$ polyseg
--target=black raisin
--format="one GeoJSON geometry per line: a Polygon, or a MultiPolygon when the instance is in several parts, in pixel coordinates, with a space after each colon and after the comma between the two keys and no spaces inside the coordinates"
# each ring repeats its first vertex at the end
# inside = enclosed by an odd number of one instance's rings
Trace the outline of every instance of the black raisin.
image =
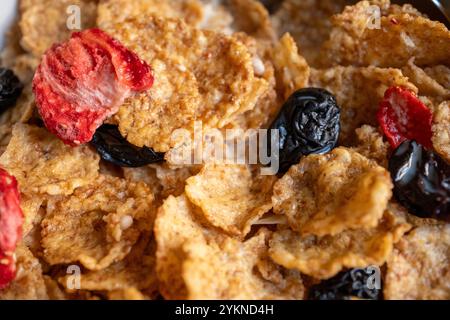
{"type": "Polygon", "coordinates": [[[23,85],[16,75],[10,69],[2,68],[0,66],[0,113],[4,111],[15,104],[23,89],[23,85]]]}
{"type": "Polygon", "coordinates": [[[426,150],[423,146],[414,141],[408,140],[400,145],[392,154],[389,161],[389,168],[394,184],[394,194],[397,200],[413,214],[425,218],[433,218],[446,221],[450,221],[450,165],[443,159],[433,151],[426,150]]]}
{"type": "Polygon", "coordinates": [[[354,298],[373,300],[377,300],[381,299],[381,283],[377,284],[377,280],[374,271],[368,268],[366,269],[353,269],[341,272],[332,278],[322,281],[318,284],[311,287],[309,291],[308,298],[311,300],[346,300],[354,298]]]}
{"type": "Polygon", "coordinates": [[[283,173],[287,171],[291,165],[297,164],[302,156],[313,154],[321,154],[326,153],[333,149],[336,145],[339,137],[340,127],[340,110],[333,95],[329,92],[323,89],[317,88],[305,88],[297,91],[291,95],[282,107],[280,112],[274,122],[271,124],[270,129],[278,129],[280,137],[278,148],[279,148],[279,160],[280,168],[279,173],[283,173]]]}
{"type": "Polygon", "coordinates": [[[92,144],[103,159],[116,165],[123,167],[140,167],[148,164],[160,162],[164,161],[164,153],[159,153],[147,147],[140,148],[129,143],[120,133],[117,126],[109,124],[104,124],[98,128],[91,141],[92,144]]]}

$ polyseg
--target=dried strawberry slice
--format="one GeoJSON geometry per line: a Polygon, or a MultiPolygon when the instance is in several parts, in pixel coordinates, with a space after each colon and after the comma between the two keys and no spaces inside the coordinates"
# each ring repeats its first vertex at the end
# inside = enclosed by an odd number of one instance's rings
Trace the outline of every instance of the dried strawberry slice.
{"type": "Polygon", "coordinates": [[[405,140],[415,140],[426,148],[431,149],[432,147],[431,139],[432,135],[432,112],[418,98],[413,92],[405,88],[395,86],[389,88],[385,93],[384,98],[380,104],[377,116],[378,121],[381,128],[394,150],[405,140]]]}
{"type": "Polygon", "coordinates": [[[20,205],[20,200],[17,181],[14,177],[10,175],[4,170],[0,168],[0,289],[6,287],[15,276],[15,268],[14,253],[17,243],[20,239],[22,234],[22,226],[24,218],[20,205]]]}
{"type": "Polygon", "coordinates": [[[0,290],[6,288],[10,282],[14,280],[16,275],[16,268],[15,261],[13,256],[8,256],[0,254],[0,290]]]}
{"type": "Polygon", "coordinates": [[[149,65],[114,39],[99,29],[90,29],[72,34],[71,39],[64,43],[55,45],[45,53],[33,79],[33,88],[39,112],[48,130],[56,135],[65,143],[73,146],[84,143],[89,142],[96,130],[106,118],[115,113],[126,98],[135,92],[149,89],[153,83],[153,75],[149,65]]]}

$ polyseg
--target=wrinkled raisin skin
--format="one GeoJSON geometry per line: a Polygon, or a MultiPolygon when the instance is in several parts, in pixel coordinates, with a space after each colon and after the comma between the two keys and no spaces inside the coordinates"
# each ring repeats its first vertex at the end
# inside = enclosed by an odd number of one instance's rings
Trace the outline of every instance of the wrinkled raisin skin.
{"type": "Polygon", "coordinates": [[[23,89],[23,85],[16,75],[11,70],[0,67],[0,113],[4,111],[15,104],[23,89]]]}
{"type": "Polygon", "coordinates": [[[323,281],[318,284],[311,287],[309,291],[308,299],[313,300],[346,300],[354,298],[373,300],[377,300],[381,299],[381,289],[369,289],[369,283],[373,284],[371,279],[368,279],[374,274],[365,269],[352,269],[350,270],[341,272],[332,278],[323,281]]]}
{"type": "Polygon", "coordinates": [[[389,168],[394,184],[394,194],[397,200],[413,214],[425,218],[433,218],[450,222],[450,165],[433,151],[427,151],[423,146],[412,140],[407,140],[400,145],[392,154],[389,161],[389,168]]]}
{"type": "Polygon", "coordinates": [[[340,129],[340,110],[333,95],[329,92],[323,89],[317,88],[305,88],[294,92],[283,105],[280,112],[274,122],[271,124],[270,129],[278,129],[280,134],[279,147],[280,173],[285,173],[292,165],[297,164],[302,156],[313,154],[320,154],[327,153],[335,147],[338,141],[340,129]]]}
{"type": "Polygon", "coordinates": [[[91,145],[93,145],[99,154],[104,160],[112,163],[118,166],[125,167],[141,167],[153,163],[162,162],[164,159],[164,153],[158,153],[147,147],[140,148],[129,143],[120,133],[116,125],[105,124],[98,128],[91,141],[91,145]]]}

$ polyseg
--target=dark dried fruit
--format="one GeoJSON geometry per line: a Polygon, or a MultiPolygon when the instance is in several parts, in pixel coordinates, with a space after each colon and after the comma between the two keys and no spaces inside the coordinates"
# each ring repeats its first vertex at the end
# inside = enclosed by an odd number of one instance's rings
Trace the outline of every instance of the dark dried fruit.
{"type": "Polygon", "coordinates": [[[116,125],[105,124],[98,128],[92,139],[91,143],[103,159],[116,165],[123,167],[141,167],[153,163],[162,162],[164,159],[164,153],[158,153],[147,147],[140,148],[129,143],[120,133],[116,125]]]}
{"type": "Polygon", "coordinates": [[[17,181],[14,177],[10,175],[4,170],[0,168],[0,289],[5,288],[15,277],[15,271],[16,271],[14,254],[16,246],[22,235],[22,226],[24,218],[22,210],[20,206],[20,199],[17,181]]]}
{"type": "Polygon", "coordinates": [[[434,152],[425,150],[423,146],[414,141],[407,140],[400,145],[394,152],[389,161],[389,168],[394,184],[394,194],[397,200],[413,214],[419,217],[441,219],[439,220],[450,221],[450,165],[438,155],[434,152]]]}
{"type": "Polygon", "coordinates": [[[325,280],[316,285],[310,287],[308,299],[313,300],[346,300],[354,298],[375,300],[379,300],[381,297],[381,283],[376,282],[381,280],[376,278],[377,276],[374,269],[369,268],[365,269],[353,269],[339,273],[331,279],[325,280]]]}
{"type": "Polygon", "coordinates": [[[23,89],[23,85],[16,75],[11,70],[0,67],[0,113],[4,111],[15,104],[23,89]]]}
{"type": "Polygon", "coordinates": [[[432,144],[431,140],[432,134],[432,113],[418,97],[411,91],[407,89],[395,86],[386,90],[384,98],[380,104],[377,115],[377,119],[381,128],[392,147],[395,149],[405,140],[414,140],[423,145],[428,149],[432,149],[432,144]]]}
{"type": "Polygon", "coordinates": [[[290,96],[283,106],[275,121],[271,124],[270,129],[278,129],[280,134],[279,147],[280,173],[286,172],[291,165],[297,164],[302,156],[313,154],[321,154],[326,153],[333,149],[336,145],[338,140],[340,129],[340,110],[333,95],[329,92],[323,89],[315,88],[305,88],[297,91],[290,96]]]}

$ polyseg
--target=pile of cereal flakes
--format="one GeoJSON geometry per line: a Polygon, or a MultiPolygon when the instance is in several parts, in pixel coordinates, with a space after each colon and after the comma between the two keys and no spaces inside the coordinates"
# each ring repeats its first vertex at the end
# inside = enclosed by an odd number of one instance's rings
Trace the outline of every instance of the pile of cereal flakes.
{"type": "MultiPolygon", "coordinates": [[[[408,88],[432,113],[431,141],[434,152],[450,163],[450,30],[408,5],[398,6],[387,0],[356,1],[344,0],[285,0],[270,11],[257,0],[20,0],[18,21],[8,34],[7,45],[1,53],[1,66],[13,70],[25,87],[15,105],[0,113],[0,166],[18,180],[23,217],[22,236],[15,251],[16,278],[0,292],[0,299],[311,299],[315,298],[450,299],[450,220],[416,216],[396,199],[388,162],[393,150],[376,119],[379,106],[388,87],[408,88]],[[148,146],[159,154],[165,153],[167,160],[137,167],[122,167],[104,160],[91,144],[68,146],[46,129],[36,106],[31,82],[43,55],[54,44],[68,40],[72,31],[67,28],[67,8],[74,4],[80,9],[81,29],[101,28],[150,65],[155,78],[152,88],[129,96],[105,122],[116,127],[134,148],[148,146]],[[183,146],[171,139],[174,130],[181,128],[192,134],[197,120],[206,128],[250,130],[269,127],[286,101],[296,90],[309,87],[324,88],[333,94],[340,108],[340,132],[338,145],[324,153],[312,153],[302,157],[284,174],[261,176],[259,164],[214,163],[177,164],[170,161],[168,156],[183,146]],[[379,271],[382,286],[366,291],[351,290],[352,285],[368,267],[379,271]],[[380,8],[379,28],[367,28],[373,6],[380,8]]],[[[449,217],[449,203],[442,214],[449,217]]]]}

